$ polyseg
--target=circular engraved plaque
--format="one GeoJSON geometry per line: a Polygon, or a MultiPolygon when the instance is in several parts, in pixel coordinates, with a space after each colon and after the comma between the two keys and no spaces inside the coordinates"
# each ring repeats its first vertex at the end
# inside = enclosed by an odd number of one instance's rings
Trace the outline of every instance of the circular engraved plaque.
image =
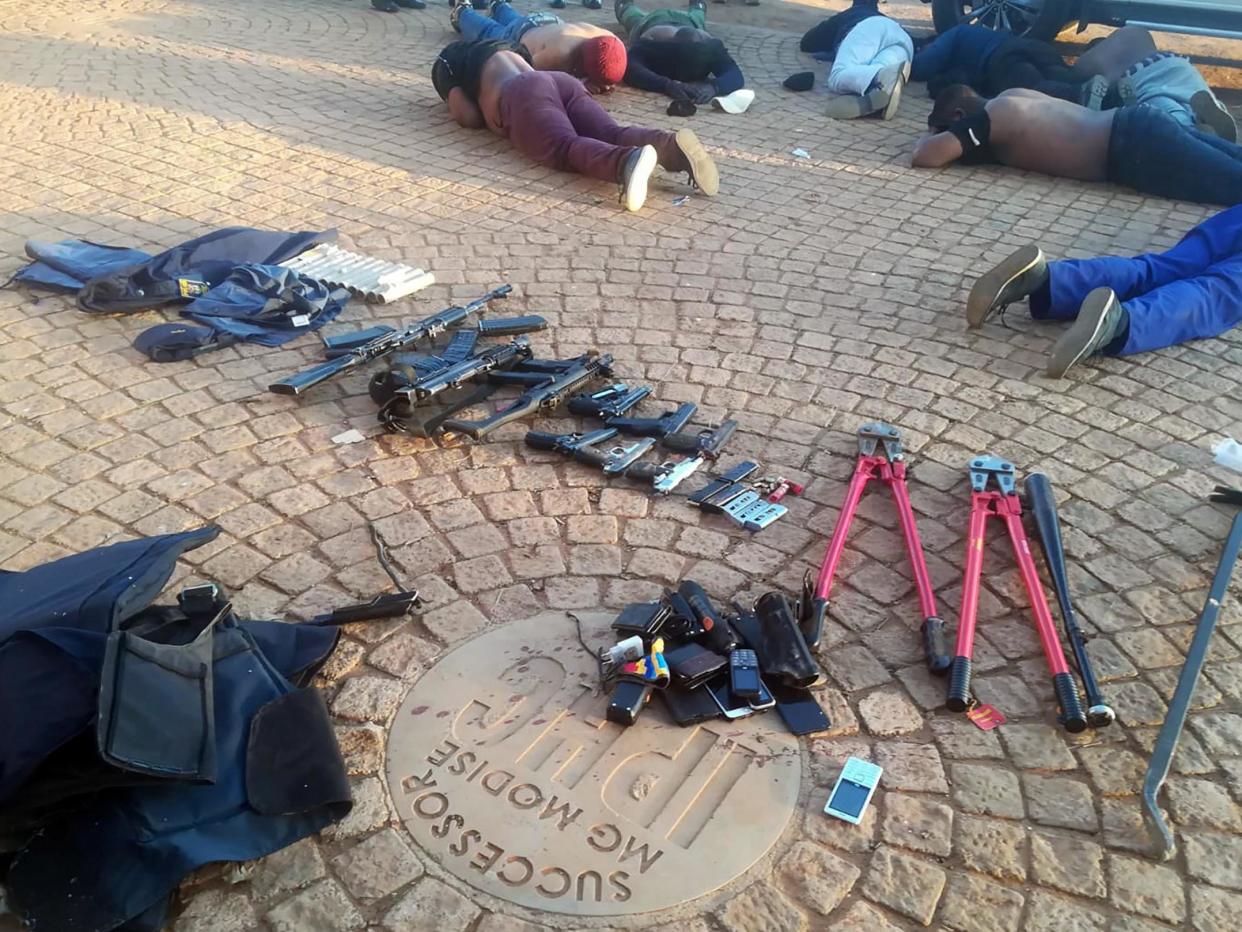
{"type": "MultiPolygon", "coordinates": [[[[597,660],[580,645],[574,621],[562,614],[549,614],[494,629],[448,653],[412,686],[393,724],[388,744],[387,773],[390,789],[405,827],[431,859],[474,888],[523,906],[578,915],[621,915],[672,907],[716,890],[759,860],[779,838],[794,810],[799,792],[800,760],[797,743],[774,712],[737,720],[714,719],[698,726],[674,725],[659,698],[655,697],[632,728],[606,721],[607,693],[598,692],[597,660]]],[[[582,614],[582,635],[588,645],[609,643],[610,615],[582,614]]]]}

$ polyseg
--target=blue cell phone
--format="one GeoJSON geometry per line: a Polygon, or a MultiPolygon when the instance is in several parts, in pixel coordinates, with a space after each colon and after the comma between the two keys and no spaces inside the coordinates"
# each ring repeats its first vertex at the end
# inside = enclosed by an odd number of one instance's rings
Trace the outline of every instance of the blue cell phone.
{"type": "Polygon", "coordinates": [[[854,757],[848,758],[824,808],[825,813],[854,824],[860,824],[864,813],[882,774],[882,768],[877,765],[854,757]]]}

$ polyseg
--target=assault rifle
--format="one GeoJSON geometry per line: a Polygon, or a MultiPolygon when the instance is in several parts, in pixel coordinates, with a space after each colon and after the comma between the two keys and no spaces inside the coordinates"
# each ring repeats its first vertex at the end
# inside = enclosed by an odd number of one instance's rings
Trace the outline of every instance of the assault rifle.
{"type": "Polygon", "coordinates": [[[269,386],[269,391],[278,394],[296,396],[329,379],[362,366],[387,354],[415,344],[419,341],[432,339],[449,328],[459,325],[471,315],[485,307],[491,300],[507,296],[512,290],[511,285],[504,285],[463,306],[453,306],[408,326],[385,333],[333,359],[297,373],[269,386]]]}
{"type": "Polygon", "coordinates": [[[422,402],[447,389],[458,389],[466,382],[486,373],[511,366],[517,362],[531,358],[532,352],[529,341],[521,336],[508,344],[486,349],[457,363],[419,379],[411,385],[397,390],[394,394],[412,404],[422,402]]]}
{"type": "MultiPolygon", "coordinates": [[[[442,426],[445,430],[462,433],[476,440],[499,427],[538,411],[554,408],[565,398],[595,378],[611,377],[613,358],[610,354],[601,355],[593,352],[584,355],[569,368],[548,373],[541,381],[528,387],[519,397],[486,418],[474,420],[450,419],[443,422],[442,426]]],[[[489,373],[489,376],[510,376],[512,372],[500,373],[489,373]]],[[[499,377],[496,381],[509,381],[499,377]]]]}

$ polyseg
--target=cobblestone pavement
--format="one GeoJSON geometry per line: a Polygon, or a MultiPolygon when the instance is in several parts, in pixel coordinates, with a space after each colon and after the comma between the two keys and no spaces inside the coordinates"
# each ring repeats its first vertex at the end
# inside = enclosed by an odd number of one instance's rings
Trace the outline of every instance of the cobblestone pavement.
{"type": "MultiPolygon", "coordinates": [[[[193,363],[147,365],[128,343],[163,314],[90,319],[63,299],[0,291],[0,562],[11,571],[128,535],[170,532],[213,521],[224,533],[189,559],[192,575],[220,581],[252,616],[303,616],[386,588],[366,528],[374,522],[430,605],[417,621],[348,631],[323,678],[354,782],[356,808],[341,825],[258,863],[206,869],[185,886],[175,930],[468,929],[478,932],[590,925],[483,900],[421,858],[395,820],[382,783],[385,726],[408,684],[447,647],[487,627],[550,609],[617,607],[688,575],[722,598],[795,585],[820,559],[854,460],[854,431],[867,418],[900,424],[912,449],[912,492],[946,618],[957,611],[968,500],[964,462],[989,449],[1069,490],[1062,510],[1076,591],[1120,725],[1073,739],[1055,727],[1045,669],[1006,550],[996,547],[982,599],[977,689],[1012,721],[990,734],[941,709],[942,687],[922,671],[913,626],[915,603],[893,511],[883,494],[865,500],[821,657],[834,682],[820,693],[835,729],[806,745],[805,804],[770,857],[723,891],[678,913],[610,923],[698,930],[897,929],[1236,929],[1242,897],[1242,608],[1230,601],[1166,797],[1181,847],[1168,865],[1146,860],[1137,788],[1228,521],[1204,499],[1214,482],[1240,479],[1211,465],[1210,443],[1242,432],[1242,333],[1127,360],[1095,361],[1058,383],[1040,375],[1056,330],[1018,314],[970,334],[960,312],[972,270],[1033,239],[1059,257],[1168,247],[1209,209],[992,168],[913,172],[908,153],[928,106],[913,88],[894,122],[832,123],[821,117],[823,97],[785,94],[778,80],[806,66],[795,36],[820,10],[782,5],[783,32],[762,27],[762,11],[711,7],[759,97],[745,117],[703,112],[692,123],[722,165],[721,197],[674,202],[687,189],[661,179],[641,214],[619,213],[612,188],[525,164],[498,139],[452,126],[429,84],[429,62],[450,36],[445,8],[387,17],[345,0],[9,0],[0,3],[0,252],[5,272],[17,267],[25,237],[166,245],[231,222],[285,229],[340,228],[345,245],[433,269],[440,283],[411,303],[347,310],[344,323],[404,319],[509,280],[512,311],[544,313],[554,325],[535,341],[545,355],[609,348],[625,376],[743,423],[731,451],[810,482],[783,522],[752,538],[675,500],[657,500],[521,446],[523,424],[475,447],[379,436],[361,375],[298,402],[265,393],[268,380],[316,358],[315,341],[225,350],[193,363]],[[827,821],[818,811],[841,760],[855,753],[885,766],[884,784],[860,829],[827,821]],[[371,439],[341,448],[328,439],[352,425],[371,439]]],[[[625,120],[671,126],[659,98],[619,91],[607,104],[625,120]]],[[[611,13],[568,12],[604,23],[611,13]]]]}

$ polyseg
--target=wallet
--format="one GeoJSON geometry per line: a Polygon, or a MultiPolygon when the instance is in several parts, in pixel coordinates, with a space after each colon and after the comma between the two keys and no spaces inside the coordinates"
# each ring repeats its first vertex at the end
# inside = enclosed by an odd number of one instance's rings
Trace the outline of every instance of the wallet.
{"type": "Polygon", "coordinates": [[[720,671],[727,669],[728,659],[696,643],[687,643],[668,649],[664,654],[674,683],[686,690],[692,690],[720,671]]]}
{"type": "Polygon", "coordinates": [[[648,640],[661,630],[670,613],[666,606],[658,602],[645,602],[628,605],[612,623],[611,627],[623,636],[638,635],[648,640]]]}

